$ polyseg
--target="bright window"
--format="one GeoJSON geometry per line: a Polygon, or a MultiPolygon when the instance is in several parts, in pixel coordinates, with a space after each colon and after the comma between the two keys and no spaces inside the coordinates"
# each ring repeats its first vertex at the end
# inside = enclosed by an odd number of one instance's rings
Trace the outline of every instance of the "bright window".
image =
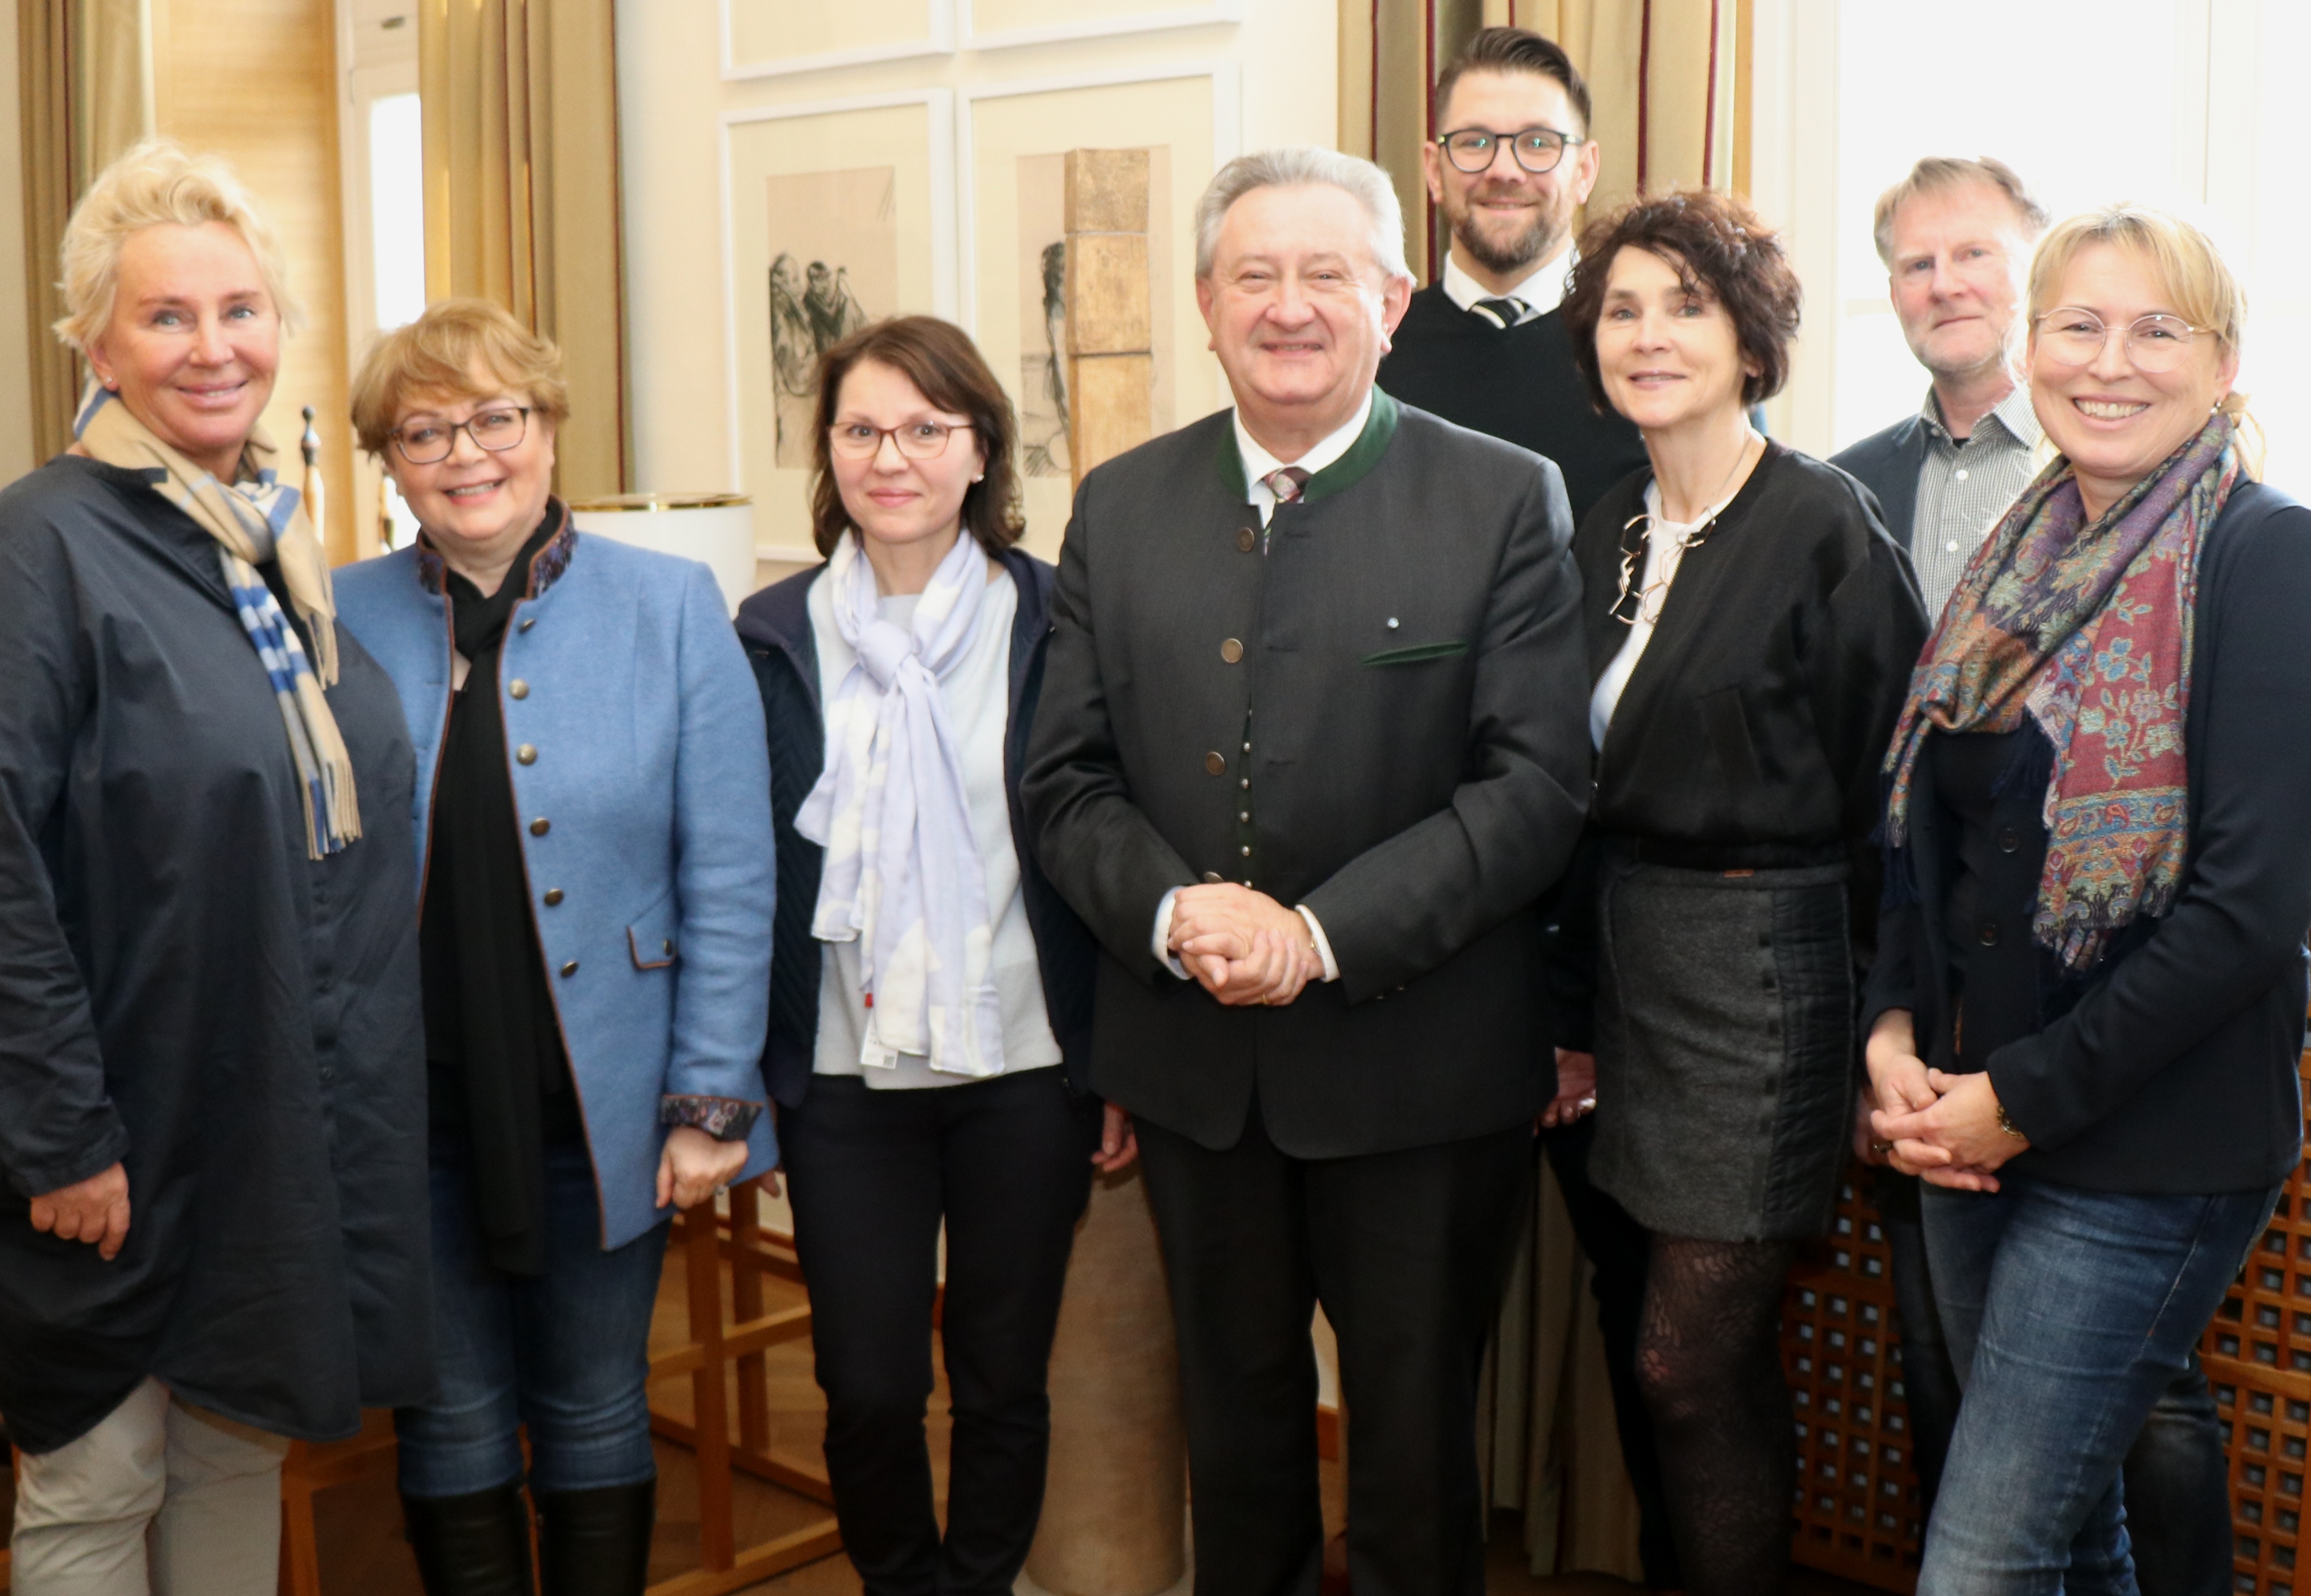
{"type": "MultiPolygon", "coordinates": [[[[2311,57],[2311,4],[2278,0],[1998,0],[1992,26],[1877,0],[1836,0],[1837,86],[1835,282],[1818,282],[1827,252],[1815,251],[1807,283],[1809,321],[1836,317],[1830,447],[1842,447],[1917,409],[1927,386],[1892,313],[1870,228],[1875,198],[1923,154],[1993,155],[2014,167],[2057,217],[2125,198],[2170,208],[2209,230],[2246,285],[2249,305],[2241,382],[2269,436],[2271,480],[2299,495],[2311,496],[2311,386],[2298,378],[2311,351],[2311,206],[2303,203],[2302,162],[2311,152],[2311,99],[2300,83],[2300,63],[2311,57]]],[[[1820,12],[1799,0],[1799,25],[1820,12]]]]}

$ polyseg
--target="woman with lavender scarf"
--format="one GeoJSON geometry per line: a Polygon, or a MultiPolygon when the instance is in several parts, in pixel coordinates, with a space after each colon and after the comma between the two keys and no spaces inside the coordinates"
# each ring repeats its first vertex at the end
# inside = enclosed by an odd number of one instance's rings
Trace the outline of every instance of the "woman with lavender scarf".
{"type": "Polygon", "coordinates": [[[1041,674],[1053,568],[1019,551],[1015,419],[1002,389],[965,334],[938,319],[911,316],[866,327],[823,355],[815,446],[814,532],[826,563],[754,595],[737,621],[762,691],[770,745],[779,873],[766,1080],[777,1104],[800,1259],[813,1300],[817,1376],[829,1402],[824,1446],[843,1542],[870,1596],[1011,1589],[1032,1541],[1043,1494],[1049,1429],[1044,1376],[1071,1245],[1094,1167],[1119,1169],[1135,1156],[1127,1122],[1085,1092],[1094,954],[1090,937],[1021,845],[1017,775],[1041,674]],[[954,1419],[946,1533],[936,1518],[924,1424],[943,1227],[946,1295],[939,1318],[954,1419]]]}
{"type": "Polygon", "coordinates": [[[1926,647],[1886,763],[1888,872],[1879,953],[1863,1008],[1876,1132],[1897,1167],[1923,1175],[1932,1278],[1964,1398],[1923,1557],[1921,1596],[2136,1591],[2124,1520],[2120,1464],[2153,1403],[2185,1362],[2267,1218],[2301,1148],[2298,1089],[2311,889],[2311,677],[2301,669],[2300,628],[2311,607],[2311,511],[2254,480],[2235,378],[2244,303],[2229,271],[2195,228],[2154,212],[2118,206],[2059,224],[2039,246],[2029,283],[2028,369],[2034,407],[2058,454],[1982,545],[1926,647]]]}

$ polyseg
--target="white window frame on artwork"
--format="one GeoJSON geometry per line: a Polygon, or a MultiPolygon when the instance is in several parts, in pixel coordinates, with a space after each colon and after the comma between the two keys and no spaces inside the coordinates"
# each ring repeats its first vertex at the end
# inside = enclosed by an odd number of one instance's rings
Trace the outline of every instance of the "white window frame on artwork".
{"type": "MultiPolygon", "coordinates": [[[[745,481],[735,211],[731,148],[731,130],[743,125],[920,105],[927,108],[927,170],[931,194],[932,313],[950,320],[957,320],[956,263],[957,252],[955,132],[956,121],[955,90],[937,88],[726,111],[720,116],[718,144],[722,278],[728,487],[733,491],[763,491],[760,485],[750,490],[745,481]]],[[[757,543],[759,560],[815,564],[821,557],[814,548],[774,543],[757,543]]]]}
{"type": "Polygon", "coordinates": [[[1240,66],[1233,61],[1202,61],[972,86],[958,90],[955,143],[960,324],[976,337],[978,331],[977,256],[978,251],[974,120],[976,106],[982,101],[1056,92],[1183,80],[1209,79],[1212,113],[1211,140],[1215,171],[1242,152],[1240,66]]]}
{"type": "Polygon", "coordinates": [[[955,0],[959,12],[959,30],[962,49],[980,51],[1192,27],[1231,25],[1243,21],[1245,0],[1213,0],[1182,5],[1153,5],[1146,12],[1035,27],[982,31],[976,26],[973,0],[955,0]]]}

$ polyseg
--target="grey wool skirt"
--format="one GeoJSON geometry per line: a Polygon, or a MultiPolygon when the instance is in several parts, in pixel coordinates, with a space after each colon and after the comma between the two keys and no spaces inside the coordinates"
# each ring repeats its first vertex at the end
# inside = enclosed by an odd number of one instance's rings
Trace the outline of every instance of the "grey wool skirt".
{"type": "Polygon", "coordinates": [[[1591,1177],[1649,1229],[1670,1236],[1722,1241],[1804,1238],[1827,1230],[1848,1150],[1855,1089],[1854,990],[1843,864],[1762,870],[1735,874],[1608,858],[1601,875],[1596,1027],[1597,1106],[1591,1177]]]}

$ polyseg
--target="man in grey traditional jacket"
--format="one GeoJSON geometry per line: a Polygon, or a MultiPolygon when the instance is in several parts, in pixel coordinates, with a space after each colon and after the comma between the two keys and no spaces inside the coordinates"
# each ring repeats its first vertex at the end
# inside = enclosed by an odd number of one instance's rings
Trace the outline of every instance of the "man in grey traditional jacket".
{"type": "Polygon", "coordinates": [[[1480,1592],[1483,1522],[1471,1425],[1479,1362],[1532,1167],[1532,1119],[1553,1094],[1551,1042],[1532,976],[1540,931],[1533,906],[1570,856],[1587,802],[1586,672],[1566,497],[1555,464],[1391,401],[1373,377],[1411,290],[1394,193],[1371,163],[1321,150],[1281,150],[1231,161],[1199,203],[1198,295],[1236,405],[1107,463],[1082,483],[1061,557],[1052,642],[1023,788],[1046,872],[1102,941],[1092,1070],[1097,1090],[1134,1115],[1173,1295],[1189,1423],[1199,1592],[1314,1592],[1321,1552],[1309,1320],[1320,1300],[1339,1335],[1344,1401],[1354,1419],[1348,1512],[1351,1581],[1365,1593],[1480,1592]]]}

